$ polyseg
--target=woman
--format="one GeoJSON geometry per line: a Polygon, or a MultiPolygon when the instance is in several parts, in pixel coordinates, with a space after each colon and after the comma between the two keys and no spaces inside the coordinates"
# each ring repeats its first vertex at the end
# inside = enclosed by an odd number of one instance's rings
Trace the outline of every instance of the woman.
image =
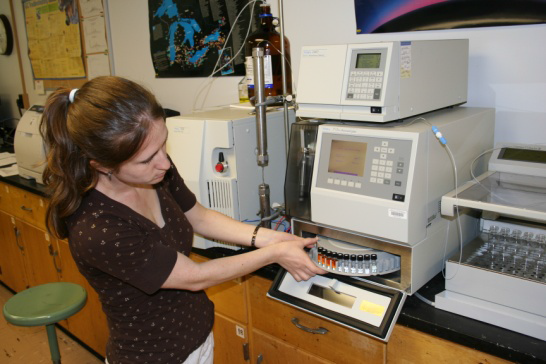
{"type": "Polygon", "coordinates": [[[98,293],[109,323],[110,336],[107,348],[107,359],[110,364],[125,363],[172,363],[212,361],[212,329],[214,313],[213,305],[203,292],[206,288],[252,272],[265,265],[277,263],[285,268],[299,281],[324,272],[312,263],[302,248],[312,246],[316,241],[241,223],[200,205],[186,186],[166,153],[167,132],[163,110],[152,94],[134,82],[117,77],[98,77],[88,82],[79,90],[60,89],[49,96],[45,107],[41,128],[48,150],[44,181],[51,193],[48,215],[48,227],[57,237],[69,239],[71,251],[80,271],[98,293]],[[213,260],[198,264],[189,259],[194,232],[215,239],[260,248],[244,254],[213,260]]]}

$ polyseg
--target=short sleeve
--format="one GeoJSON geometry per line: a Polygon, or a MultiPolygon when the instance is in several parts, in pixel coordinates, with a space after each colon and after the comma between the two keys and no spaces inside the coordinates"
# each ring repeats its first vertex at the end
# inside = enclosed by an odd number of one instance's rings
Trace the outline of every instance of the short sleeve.
{"type": "Polygon", "coordinates": [[[184,212],[186,212],[192,208],[196,204],[197,200],[195,194],[191,191],[189,189],[180,175],[175,165],[171,162],[171,168],[165,178],[165,181],[168,187],[169,191],[177,203],[184,212]]]}
{"type": "Polygon", "coordinates": [[[162,244],[159,229],[151,230],[141,229],[135,221],[112,216],[102,216],[98,218],[89,220],[86,224],[82,224],[75,228],[69,242],[79,259],[83,259],[86,263],[135,287],[148,294],[152,294],[161,288],[173,269],[177,258],[177,251],[162,244]]]}

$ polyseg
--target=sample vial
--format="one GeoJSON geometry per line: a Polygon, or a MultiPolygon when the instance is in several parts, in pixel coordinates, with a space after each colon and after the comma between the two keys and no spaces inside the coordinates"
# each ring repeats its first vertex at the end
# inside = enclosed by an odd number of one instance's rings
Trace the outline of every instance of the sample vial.
{"type": "Polygon", "coordinates": [[[331,251],[327,250],[325,252],[325,261],[326,259],[325,266],[328,269],[332,268],[331,267],[332,262],[331,257],[331,251]]]}
{"type": "Polygon", "coordinates": [[[343,254],[341,253],[337,253],[337,271],[339,272],[343,272],[344,267],[344,263],[343,254]]]}
{"type": "Polygon", "coordinates": [[[370,274],[370,254],[366,254],[364,257],[364,268],[365,274],[370,274]]]}
{"type": "Polygon", "coordinates": [[[345,273],[349,273],[350,271],[350,255],[348,254],[344,254],[343,257],[344,263],[343,272],[345,273]]]}
{"type": "Polygon", "coordinates": [[[358,255],[357,258],[357,273],[359,274],[363,274],[364,272],[364,256],[362,255],[358,255]]]}
{"type": "Polygon", "coordinates": [[[351,267],[350,272],[353,274],[355,274],[357,270],[356,265],[357,264],[356,260],[357,258],[355,254],[352,254],[350,257],[351,264],[350,267],[351,267]]]}
{"type": "Polygon", "coordinates": [[[371,274],[377,274],[378,272],[377,258],[377,254],[371,254],[371,274]]]}
{"type": "Polygon", "coordinates": [[[319,247],[318,250],[318,254],[317,261],[320,266],[324,266],[324,249],[323,247],[319,247]]]}
{"type": "Polygon", "coordinates": [[[335,252],[331,252],[331,269],[335,271],[337,270],[337,253],[335,252]]]}

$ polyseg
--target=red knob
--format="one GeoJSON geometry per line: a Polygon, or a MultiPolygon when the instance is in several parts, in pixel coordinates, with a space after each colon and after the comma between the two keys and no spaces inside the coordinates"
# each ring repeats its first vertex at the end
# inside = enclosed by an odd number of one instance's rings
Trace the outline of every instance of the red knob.
{"type": "Polygon", "coordinates": [[[217,163],[215,167],[215,170],[220,173],[224,172],[225,168],[223,163],[217,163]]]}

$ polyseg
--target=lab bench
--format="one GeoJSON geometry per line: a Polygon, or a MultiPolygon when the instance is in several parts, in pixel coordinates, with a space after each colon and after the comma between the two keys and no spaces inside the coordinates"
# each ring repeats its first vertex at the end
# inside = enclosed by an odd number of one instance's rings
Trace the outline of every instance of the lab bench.
{"type": "MultiPolygon", "coordinates": [[[[325,363],[362,362],[364,355],[367,362],[387,363],[408,362],[431,362],[546,363],[546,342],[495,326],[437,309],[419,299],[414,295],[407,298],[389,342],[385,343],[323,319],[267,298],[266,293],[279,268],[276,264],[263,268],[248,276],[233,280],[207,290],[216,307],[215,335],[224,339],[216,342],[216,362],[282,362],[325,363]],[[326,328],[329,334],[325,335],[305,332],[294,325],[326,328]]],[[[17,176],[0,178],[0,250],[0,280],[15,291],[47,281],[62,280],[78,282],[91,290],[77,270],[69,254],[67,242],[55,239],[46,233],[43,217],[47,203],[45,187],[17,176]],[[24,251],[20,249],[23,244],[27,245],[24,251]]],[[[104,356],[107,333],[106,322],[96,295],[91,291],[86,309],[72,320],[60,324],[100,355],[104,356]]],[[[204,250],[194,249],[192,259],[199,261],[243,253],[248,250],[237,251],[217,247],[204,250]]],[[[444,290],[444,279],[440,273],[419,290],[419,294],[432,301],[436,294],[444,290]]]]}

